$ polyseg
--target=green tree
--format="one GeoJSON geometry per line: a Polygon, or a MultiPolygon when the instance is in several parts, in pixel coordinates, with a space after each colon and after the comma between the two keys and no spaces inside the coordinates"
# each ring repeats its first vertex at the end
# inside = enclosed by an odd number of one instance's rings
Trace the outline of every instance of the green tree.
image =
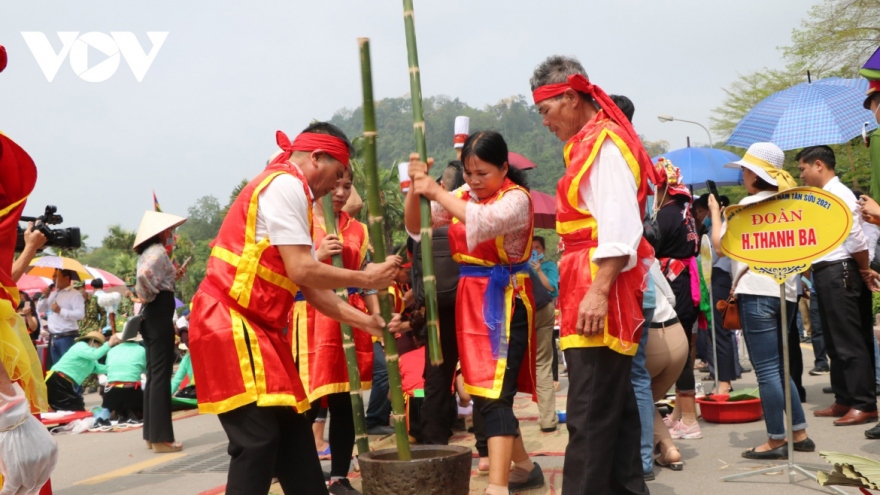
{"type": "Polygon", "coordinates": [[[825,77],[837,75],[844,77],[857,77],[858,69],[880,44],[880,0],[826,0],[811,8],[806,19],[801,22],[801,28],[793,30],[791,45],[782,48],[785,59],[794,68],[802,72],[808,69],[818,76],[825,77]]]}
{"type": "Polygon", "coordinates": [[[209,240],[214,238],[217,234],[224,217],[223,211],[217,198],[209,195],[199,198],[195,204],[188,209],[188,221],[178,229],[181,234],[186,233],[192,241],[202,240],[209,240]]]}
{"type": "Polygon", "coordinates": [[[104,238],[101,245],[105,248],[113,250],[131,250],[135,240],[136,233],[123,228],[119,223],[109,226],[108,233],[104,238]]]}

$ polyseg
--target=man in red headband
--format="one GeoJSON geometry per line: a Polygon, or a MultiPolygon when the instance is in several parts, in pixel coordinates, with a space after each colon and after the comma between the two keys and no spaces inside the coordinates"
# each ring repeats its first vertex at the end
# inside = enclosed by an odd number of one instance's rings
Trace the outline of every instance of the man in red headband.
{"type": "Polygon", "coordinates": [[[543,118],[543,124],[563,142],[566,171],[557,186],[557,230],[566,248],[560,263],[559,302],[561,321],[561,342],[569,372],[569,399],[567,407],[569,438],[564,464],[563,495],[619,493],[647,494],[640,455],[640,419],[630,375],[642,330],[642,294],[648,267],[653,260],[653,250],[643,238],[642,218],[649,192],[648,179],[654,168],[630,123],[604,91],[590,83],[581,64],[573,58],[551,56],[537,67],[530,81],[535,103],[543,118]]]}
{"type": "Polygon", "coordinates": [[[369,265],[362,271],[350,271],[316,261],[312,244],[312,201],[330,192],[349,164],[351,145],[341,130],[328,123],[314,123],[291,141],[279,130],[276,137],[281,152],[271,160],[267,168],[244,188],[227,213],[213,246],[204,280],[194,298],[190,320],[189,341],[194,375],[199,384],[198,397],[200,413],[217,413],[228,437],[231,459],[226,494],[268,493],[273,476],[278,478],[285,493],[323,494],[327,492],[309,421],[302,413],[310,407],[294,361],[288,336],[289,316],[298,289],[312,306],[331,318],[380,336],[385,323],[379,315],[367,315],[341,300],[331,289],[352,286],[380,289],[390,286],[400,260],[396,256],[383,263],[369,265]]]}

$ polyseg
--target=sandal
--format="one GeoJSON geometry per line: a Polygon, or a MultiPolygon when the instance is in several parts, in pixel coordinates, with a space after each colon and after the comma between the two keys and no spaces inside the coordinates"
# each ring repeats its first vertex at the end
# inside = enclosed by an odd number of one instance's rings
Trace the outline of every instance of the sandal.
{"type": "Polygon", "coordinates": [[[679,460],[680,461],[665,462],[666,457],[673,450],[679,453],[679,457],[681,455],[679,450],[676,446],[669,447],[665,453],[663,453],[659,443],[655,448],[655,453],[659,454],[655,460],[655,464],[660,467],[664,467],[674,471],[683,471],[683,461],[679,460]]]}
{"type": "Polygon", "coordinates": [[[182,443],[178,442],[170,442],[172,443],[164,442],[159,443],[153,443],[152,445],[154,453],[169,453],[178,452],[182,450],[182,443]]]}

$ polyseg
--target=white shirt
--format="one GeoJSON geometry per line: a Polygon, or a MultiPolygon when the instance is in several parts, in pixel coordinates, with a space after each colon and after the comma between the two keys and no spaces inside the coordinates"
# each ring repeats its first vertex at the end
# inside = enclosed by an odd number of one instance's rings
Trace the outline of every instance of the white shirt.
{"type": "Polygon", "coordinates": [[[52,311],[48,317],[48,330],[50,334],[59,334],[79,330],[78,325],[78,321],[84,317],[84,299],[81,293],[70,286],[64,289],[52,291],[47,298],[42,299],[38,304],[38,312],[46,312],[52,307],[53,303],[57,303],[60,309],[59,312],[52,311]]]}
{"type": "Polygon", "coordinates": [[[628,260],[622,271],[628,271],[637,264],[637,249],[643,234],[642,216],[638,204],[635,178],[620,150],[610,139],[604,141],[592,166],[587,180],[581,182],[579,193],[579,206],[590,211],[597,223],[599,244],[593,255],[593,261],[611,257],[628,256],[628,260]]]}
{"type": "Polygon", "coordinates": [[[310,233],[308,212],[309,204],[301,180],[289,174],[282,174],[274,179],[259,195],[256,225],[256,238],[257,242],[269,237],[271,245],[313,245],[310,233]]]}
{"type": "Polygon", "coordinates": [[[853,217],[852,227],[846,240],[833,251],[820,259],[814,260],[814,263],[844,260],[850,258],[856,253],[869,249],[868,241],[864,234],[857,199],[850,189],[840,182],[836,176],[825,184],[823,190],[832,193],[843,201],[849,208],[853,217]]]}
{"type": "MultiPolygon", "coordinates": [[[[735,260],[731,260],[733,282],[735,286],[734,291],[736,295],[743,294],[774,297],[779,298],[780,294],[779,284],[769,276],[752,272],[747,265],[735,260]]],[[[796,276],[789,276],[785,282],[786,301],[797,302],[796,276]]],[[[778,193],[771,191],[762,191],[742,199],[739,204],[744,205],[756,203],[772,196],[778,193]]],[[[722,225],[722,238],[726,233],[728,226],[726,222],[722,225]]],[[[728,295],[715,294],[720,300],[728,295]]]]}
{"type": "Polygon", "coordinates": [[[863,232],[865,236],[868,243],[869,260],[873,260],[875,255],[876,247],[877,243],[880,238],[880,227],[871,223],[863,222],[862,225],[863,232]]]}
{"type": "Polygon", "coordinates": [[[676,298],[666,278],[661,271],[659,261],[655,259],[650,269],[649,274],[655,286],[656,291],[655,304],[656,304],[652,322],[661,323],[668,321],[676,317],[676,313],[674,309],[676,298]]]}

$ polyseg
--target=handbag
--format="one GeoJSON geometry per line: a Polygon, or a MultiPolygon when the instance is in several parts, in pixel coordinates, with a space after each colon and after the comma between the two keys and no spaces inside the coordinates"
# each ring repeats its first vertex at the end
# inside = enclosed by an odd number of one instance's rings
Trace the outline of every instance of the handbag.
{"type": "Polygon", "coordinates": [[[719,300],[716,305],[721,317],[721,326],[729,331],[738,330],[742,328],[738,306],[738,302],[734,293],[736,286],[743,275],[749,270],[746,266],[746,270],[741,273],[733,283],[729,296],[726,300],[719,300]]]}

